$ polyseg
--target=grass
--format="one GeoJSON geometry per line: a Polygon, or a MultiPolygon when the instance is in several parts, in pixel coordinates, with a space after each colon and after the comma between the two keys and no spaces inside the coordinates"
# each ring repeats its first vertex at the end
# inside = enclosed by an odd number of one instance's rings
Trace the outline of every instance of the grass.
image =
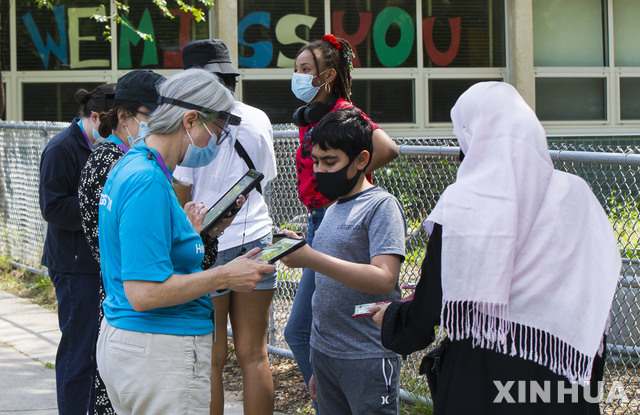
{"type": "Polygon", "coordinates": [[[53,311],[57,311],[57,300],[55,294],[55,290],[51,281],[47,276],[31,273],[24,269],[17,269],[12,266],[6,257],[0,257],[0,289],[20,297],[25,298],[36,304],[53,311]]]}
{"type": "Polygon", "coordinates": [[[433,406],[431,400],[427,399],[422,395],[417,393],[407,392],[409,399],[408,401],[400,399],[400,409],[399,411],[400,415],[433,415],[433,406]]]}

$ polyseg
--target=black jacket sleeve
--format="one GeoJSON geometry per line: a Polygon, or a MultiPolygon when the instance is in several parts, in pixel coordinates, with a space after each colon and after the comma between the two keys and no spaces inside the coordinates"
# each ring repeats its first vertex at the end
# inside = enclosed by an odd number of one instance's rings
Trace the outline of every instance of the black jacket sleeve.
{"type": "Polygon", "coordinates": [[[442,300],[441,263],[442,226],[436,223],[429,239],[426,256],[423,262],[421,277],[416,287],[414,298],[411,302],[393,302],[387,309],[384,316],[381,335],[383,346],[397,353],[404,355],[426,348],[434,339],[434,327],[440,323],[440,316],[442,300]]]}
{"type": "Polygon", "coordinates": [[[65,146],[59,145],[46,148],[42,155],[40,166],[40,175],[39,198],[41,213],[46,222],[66,231],[82,231],[77,182],[80,170],[83,166],[77,166],[78,160],[76,156],[68,153],[65,146]]]}

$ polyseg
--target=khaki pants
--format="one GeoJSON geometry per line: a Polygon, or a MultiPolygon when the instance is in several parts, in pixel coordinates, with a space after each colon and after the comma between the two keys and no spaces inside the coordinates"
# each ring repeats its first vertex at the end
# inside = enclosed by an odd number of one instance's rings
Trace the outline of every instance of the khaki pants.
{"type": "Polygon", "coordinates": [[[147,333],[119,329],[112,326],[103,319],[97,345],[96,355],[98,367],[114,409],[119,415],[140,414],[209,414],[212,335],[192,336],[182,336],[147,333]]]}

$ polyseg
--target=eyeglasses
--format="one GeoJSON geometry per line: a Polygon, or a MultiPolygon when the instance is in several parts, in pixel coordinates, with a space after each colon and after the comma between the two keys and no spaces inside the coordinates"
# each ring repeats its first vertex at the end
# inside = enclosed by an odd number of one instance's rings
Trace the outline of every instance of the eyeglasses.
{"type": "MultiPolygon", "coordinates": [[[[211,122],[220,129],[220,133],[217,137],[216,145],[221,145],[230,134],[230,133],[229,129],[225,126],[225,127],[220,126],[219,124],[214,121],[211,122]]],[[[213,136],[213,134],[209,129],[205,123],[204,122],[202,123],[208,133],[213,136]]]]}
{"type": "Polygon", "coordinates": [[[311,157],[312,147],[311,133],[312,133],[314,127],[309,127],[307,131],[305,133],[304,138],[301,144],[300,149],[301,157],[305,159],[309,158],[311,157]]]}
{"type": "Polygon", "coordinates": [[[220,126],[219,124],[214,121],[213,120],[213,124],[217,126],[220,130],[220,133],[217,140],[217,145],[221,145],[230,134],[230,130],[228,128],[228,123],[224,123],[227,124],[225,127],[220,126]]]}
{"type": "Polygon", "coordinates": [[[150,115],[152,114],[144,111],[137,110],[136,113],[139,113],[144,115],[148,117],[152,116],[150,115]]]}

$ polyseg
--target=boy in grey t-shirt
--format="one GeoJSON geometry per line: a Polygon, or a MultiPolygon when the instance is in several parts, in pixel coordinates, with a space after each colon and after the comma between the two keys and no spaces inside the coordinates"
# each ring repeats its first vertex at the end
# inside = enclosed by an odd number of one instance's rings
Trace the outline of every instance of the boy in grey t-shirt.
{"type": "Polygon", "coordinates": [[[320,414],[397,414],[399,356],[381,346],[379,327],[369,318],[353,318],[354,307],[359,304],[396,300],[400,298],[400,290],[397,283],[400,267],[405,255],[405,221],[400,205],[392,195],[368,182],[364,174],[372,152],[371,127],[358,110],[344,109],[331,112],[320,121],[311,134],[317,189],[330,200],[338,199],[326,212],[324,220],[315,235],[313,248],[305,246],[284,258],[282,262],[291,267],[306,267],[316,271],[316,289],[312,300],[313,316],[311,339],[311,361],[313,376],[309,386],[312,397],[317,398],[320,414]]]}

